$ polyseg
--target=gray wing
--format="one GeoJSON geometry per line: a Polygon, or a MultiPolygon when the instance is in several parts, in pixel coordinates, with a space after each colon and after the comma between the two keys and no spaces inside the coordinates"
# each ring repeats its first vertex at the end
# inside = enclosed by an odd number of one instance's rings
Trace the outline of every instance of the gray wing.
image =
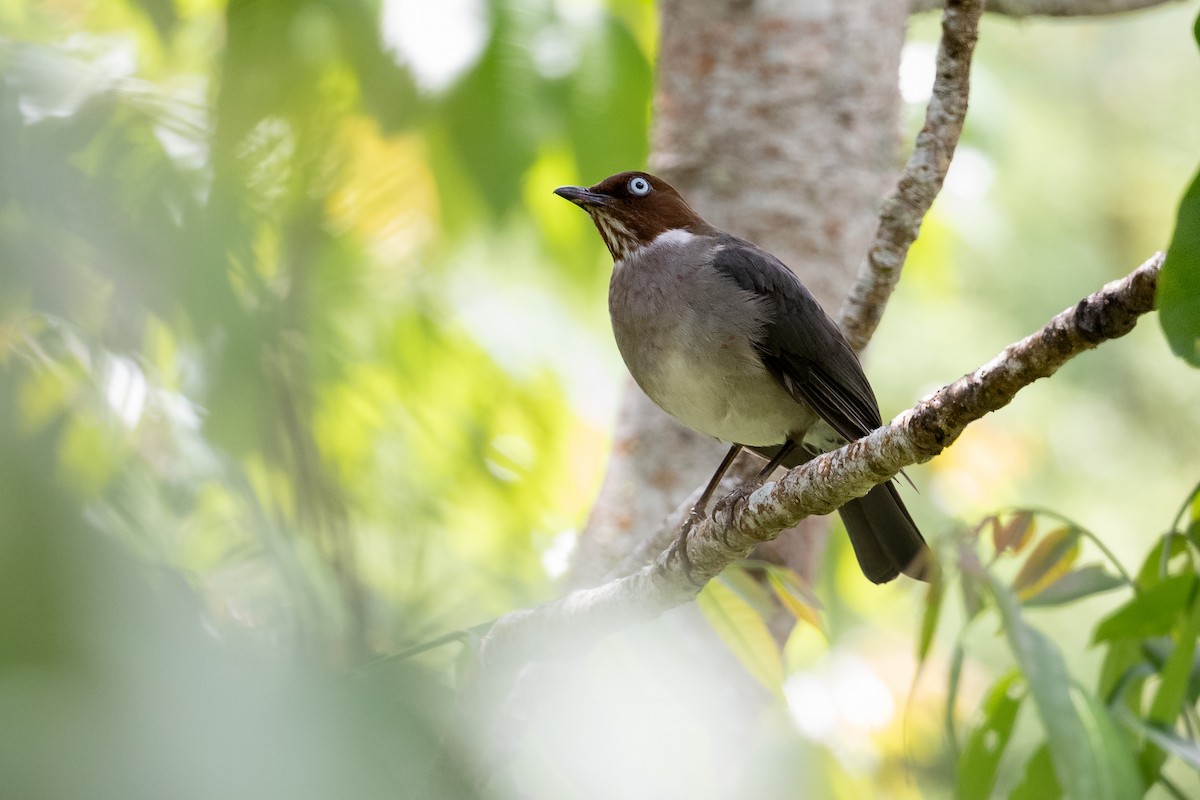
{"type": "Polygon", "coordinates": [[[738,286],[760,297],[767,319],[761,340],[755,343],[765,365],[792,397],[811,406],[838,434],[848,440],[861,438],[882,425],[877,401],[856,355],[835,323],[795,275],[774,256],[746,241],[727,235],[720,238],[721,249],[714,259],[714,267],[738,286]]]}

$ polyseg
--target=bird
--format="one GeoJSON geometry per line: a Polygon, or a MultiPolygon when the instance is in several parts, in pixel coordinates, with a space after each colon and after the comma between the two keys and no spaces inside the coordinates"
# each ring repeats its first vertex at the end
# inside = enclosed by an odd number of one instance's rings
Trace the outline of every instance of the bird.
{"type": "MultiPolygon", "coordinates": [[[[770,460],[757,480],[765,480],[777,466],[793,467],[882,427],[878,402],[856,354],[841,330],[797,276],[774,255],[705,221],[668,182],[644,171],[618,172],[590,187],[562,186],[553,192],[587,211],[614,260],[608,299],[612,328],[618,349],[635,382],[658,407],[687,427],[732,445],[693,509],[692,519],[700,516],[726,469],[744,447],[770,460]]],[[[863,574],[878,585],[903,574],[927,581],[930,561],[927,545],[891,480],[842,505],[839,510],[863,574]]]]}

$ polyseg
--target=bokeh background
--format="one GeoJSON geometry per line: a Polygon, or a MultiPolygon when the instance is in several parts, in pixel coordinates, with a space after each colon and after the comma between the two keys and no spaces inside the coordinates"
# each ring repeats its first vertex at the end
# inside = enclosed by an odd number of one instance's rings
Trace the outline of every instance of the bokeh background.
{"type": "MultiPolygon", "coordinates": [[[[454,646],[378,667],[372,659],[554,596],[601,478],[624,373],[605,319],[609,260],[587,218],[550,191],[646,164],[657,21],[647,0],[235,1],[190,0],[0,2],[0,777],[14,797],[471,796],[448,769],[444,786],[419,789],[452,699],[454,646]]],[[[971,111],[959,153],[865,361],[887,418],[978,364],[1168,243],[1179,199],[1200,160],[1200,55],[1191,34],[1196,2],[1111,18],[1065,21],[985,19],[975,65],[971,111]]],[[[924,530],[938,538],[1011,506],[1051,508],[1091,529],[1132,569],[1200,476],[1200,376],[1172,356],[1153,317],[1124,339],[1083,356],[970,429],[947,454],[909,473],[921,491],[909,501],[924,530]]],[[[784,650],[790,701],[810,711],[775,720],[769,742],[813,767],[788,773],[814,796],[948,796],[954,784],[938,748],[943,660],[935,655],[918,690],[910,687],[922,595],[912,584],[873,588],[858,576],[849,549],[835,536],[818,595],[827,608],[826,639],[801,630],[784,650]]],[[[910,141],[932,84],[937,17],[914,17],[900,76],[910,141]]],[[[1112,602],[1102,597],[1031,619],[1060,643],[1081,681],[1098,669],[1078,614],[1093,620],[1112,602]]],[[[974,628],[959,712],[967,716],[1004,661],[993,631],[974,628]]],[[[525,754],[520,796],[571,796],[544,762],[525,754]]]]}

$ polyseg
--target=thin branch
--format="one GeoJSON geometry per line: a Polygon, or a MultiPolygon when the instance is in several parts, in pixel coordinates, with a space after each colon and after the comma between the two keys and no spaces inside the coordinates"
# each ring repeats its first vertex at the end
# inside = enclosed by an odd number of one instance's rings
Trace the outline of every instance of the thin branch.
{"type": "Polygon", "coordinates": [[[863,439],[821,456],[748,494],[739,491],[690,532],[686,545],[686,560],[675,545],[633,574],[538,607],[504,615],[481,642],[473,687],[510,685],[520,668],[531,659],[561,657],[578,652],[599,638],[636,622],[649,620],[694,598],[701,586],[734,561],[747,555],[755,544],[771,539],[806,516],[827,514],[896,475],[903,467],[927,461],[952,444],[968,424],[1009,403],[1024,386],[1051,374],[1077,354],[1130,332],[1140,316],[1152,310],[1162,255],[1158,254],[1125,278],[1112,283],[1053,318],[1043,329],[1008,347],[989,363],[955,381],[863,439]]]}
{"type": "Polygon", "coordinates": [[[898,280],[909,249],[917,237],[921,223],[941,188],[961,133],[968,103],[970,66],[984,0],[948,0],[942,19],[942,36],[937,56],[935,81],[924,124],[895,191],[885,200],[874,240],[859,270],[858,278],[839,314],[839,323],[856,352],[864,348],[878,325],[887,302],[898,280]]]}
{"type": "MultiPolygon", "coordinates": [[[[985,12],[1015,17],[1043,16],[1056,17],[1084,17],[1116,14],[1140,10],[1164,4],[1171,0],[987,0],[985,12]]],[[[940,0],[914,0],[911,4],[911,12],[916,13],[938,9],[944,5],[940,0]]]]}

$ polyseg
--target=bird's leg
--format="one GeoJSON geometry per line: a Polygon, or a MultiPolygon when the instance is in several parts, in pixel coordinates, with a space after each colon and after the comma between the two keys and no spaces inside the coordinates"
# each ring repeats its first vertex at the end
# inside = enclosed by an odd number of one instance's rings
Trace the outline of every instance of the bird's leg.
{"type": "Polygon", "coordinates": [[[695,518],[697,522],[704,518],[704,510],[723,477],[741,450],[741,445],[733,444],[710,479],[707,485],[689,513],[689,519],[695,518]]]}
{"type": "MultiPolygon", "coordinates": [[[[793,452],[798,445],[798,440],[789,438],[781,445],[775,454],[753,480],[744,485],[756,488],[762,485],[775,469],[780,466],[786,457],[793,452]]],[[[723,498],[723,500],[718,502],[717,508],[722,508],[722,503],[732,498],[723,498]]]]}
{"type": "Polygon", "coordinates": [[[686,572],[690,579],[691,573],[691,562],[687,555],[686,544],[687,537],[693,528],[705,518],[705,509],[708,503],[723,477],[741,450],[742,445],[734,444],[729,450],[697,500],[693,505],[672,547],[678,550],[686,572]]]}
{"type": "Polygon", "coordinates": [[[761,482],[766,480],[774,470],[780,466],[785,458],[797,447],[798,443],[796,439],[788,438],[773,457],[755,479],[761,482]]]}

